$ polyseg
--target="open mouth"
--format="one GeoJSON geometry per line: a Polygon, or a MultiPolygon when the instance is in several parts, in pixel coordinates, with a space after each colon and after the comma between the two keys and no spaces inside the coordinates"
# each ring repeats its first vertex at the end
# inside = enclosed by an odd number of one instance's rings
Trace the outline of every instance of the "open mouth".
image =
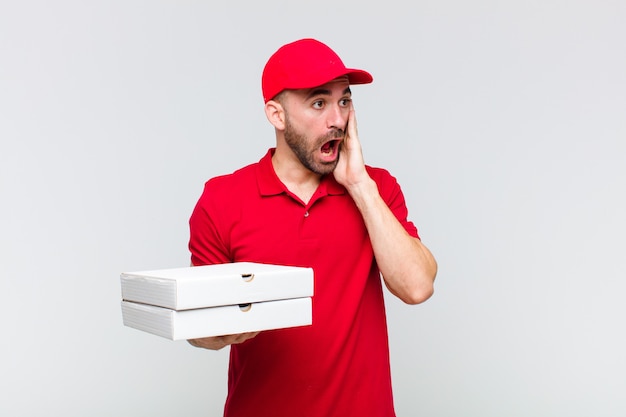
{"type": "Polygon", "coordinates": [[[321,146],[321,153],[325,156],[333,156],[336,154],[338,147],[340,141],[335,139],[329,141],[325,143],[321,146]]]}

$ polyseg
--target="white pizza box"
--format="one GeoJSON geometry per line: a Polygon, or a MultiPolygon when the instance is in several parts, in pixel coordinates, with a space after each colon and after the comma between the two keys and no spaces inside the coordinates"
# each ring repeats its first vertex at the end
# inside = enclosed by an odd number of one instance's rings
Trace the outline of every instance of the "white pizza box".
{"type": "Polygon", "coordinates": [[[311,297],[313,293],[313,272],[312,268],[245,262],[233,263],[122,273],[121,278],[122,299],[125,300],[164,307],[175,310],[185,310],[190,309],[294,298],[311,297]]]}
{"type": "Polygon", "coordinates": [[[172,340],[178,340],[217,336],[284,328],[312,325],[312,299],[308,297],[273,301],[259,302],[242,305],[233,305],[178,311],[156,306],[125,301],[121,302],[123,321],[124,325],[139,330],[157,335],[172,340]]]}

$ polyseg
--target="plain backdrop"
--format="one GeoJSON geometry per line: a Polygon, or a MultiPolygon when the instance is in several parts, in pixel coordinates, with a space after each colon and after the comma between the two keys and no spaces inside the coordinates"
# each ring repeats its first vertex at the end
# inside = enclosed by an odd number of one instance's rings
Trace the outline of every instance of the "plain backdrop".
{"type": "Polygon", "coordinates": [[[188,218],[206,180],[260,159],[275,138],[262,110],[260,78],[264,62],[280,45],[304,37],[314,37],[333,47],[348,65],[373,73],[374,84],[352,88],[366,162],[389,169],[402,184],[411,218],[440,263],[435,295],[423,305],[406,306],[386,293],[397,416],[462,417],[623,417],[626,413],[626,255],[626,3],[620,0],[429,1],[239,2],[118,0],[0,2],[0,332],[0,416],[220,416],[225,396],[228,350],[208,352],[122,326],[119,275],[123,271],[188,266],[188,218]]]}

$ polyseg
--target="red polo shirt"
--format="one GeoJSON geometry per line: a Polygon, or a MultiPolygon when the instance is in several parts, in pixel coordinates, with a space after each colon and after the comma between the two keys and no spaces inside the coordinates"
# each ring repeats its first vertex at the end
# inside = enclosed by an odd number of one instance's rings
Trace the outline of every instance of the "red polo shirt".
{"type": "MultiPolygon", "coordinates": [[[[208,180],[190,219],[190,247],[193,265],[246,261],[312,267],[314,272],[313,326],[267,331],[242,344],[231,346],[228,388],[225,417],[339,417],[362,416],[394,417],[385,311],[380,275],[362,217],[347,191],[330,175],[324,177],[315,194],[307,204],[288,191],[273,170],[271,149],[260,161],[227,175],[208,180]]],[[[396,180],[384,169],[367,167],[369,174],[376,182],[382,197],[408,232],[417,238],[417,228],[408,220],[404,197],[396,180]]]]}

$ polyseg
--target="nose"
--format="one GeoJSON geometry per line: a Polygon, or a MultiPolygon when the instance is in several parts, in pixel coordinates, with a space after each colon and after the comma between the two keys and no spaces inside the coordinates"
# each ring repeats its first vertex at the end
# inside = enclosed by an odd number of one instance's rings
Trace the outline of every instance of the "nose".
{"type": "Polygon", "coordinates": [[[327,121],[327,127],[330,129],[334,128],[337,129],[344,129],[347,122],[347,112],[344,108],[337,104],[329,107],[327,121]]]}

